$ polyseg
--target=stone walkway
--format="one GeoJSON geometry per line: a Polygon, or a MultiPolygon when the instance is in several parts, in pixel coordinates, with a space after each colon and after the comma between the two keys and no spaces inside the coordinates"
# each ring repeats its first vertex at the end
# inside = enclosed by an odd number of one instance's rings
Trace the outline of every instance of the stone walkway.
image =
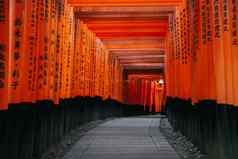
{"type": "Polygon", "coordinates": [[[179,159],[178,155],[168,143],[163,135],[159,131],[160,118],[151,118],[141,117],[139,118],[122,118],[109,121],[100,125],[96,128],[90,131],[76,143],[74,147],[65,155],[63,159],[179,159]]]}

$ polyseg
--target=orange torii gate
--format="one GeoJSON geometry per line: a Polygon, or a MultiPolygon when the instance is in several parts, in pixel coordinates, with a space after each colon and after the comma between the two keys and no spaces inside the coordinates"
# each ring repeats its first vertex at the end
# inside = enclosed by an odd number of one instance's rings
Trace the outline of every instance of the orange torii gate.
{"type": "Polygon", "coordinates": [[[86,24],[79,20],[74,15],[74,11],[72,7],[68,5],[66,0],[54,1],[55,0],[45,1],[4,1],[0,4],[4,7],[1,11],[0,28],[2,30],[0,38],[1,70],[0,109],[7,109],[8,104],[15,104],[23,102],[33,102],[45,100],[50,100],[57,104],[60,99],[66,99],[78,96],[101,96],[105,99],[109,97],[122,101],[122,67],[111,57],[101,41],[88,29],[86,24]]]}
{"type": "Polygon", "coordinates": [[[128,77],[128,89],[125,91],[128,91],[128,103],[131,104],[143,105],[146,110],[146,106],[149,106],[150,111],[154,110],[153,109],[153,105],[155,108],[154,112],[161,112],[162,110],[162,106],[164,106],[165,98],[165,85],[164,80],[162,75],[152,74],[144,73],[146,74],[129,74],[128,77]]]}
{"type": "Polygon", "coordinates": [[[168,96],[177,97],[184,99],[192,98],[195,103],[201,100],[215,100],[221,104],[228,104],[237,105],[237,91],[236,82],[237,74],[235,70],[237,69],[237,53],[238,43],[237,41],[238,37],[237,30],[238,26],[237,17],[238,13],[236,8],[237,3],[228,0],[222,2],[219,0],[212,1],[194,0],[194,3],[186,2],[177,9],[176,15],[170,17],[170,30],[167,39],[167,63],[166,76],[168,84],[167,89],[168,96]]]}

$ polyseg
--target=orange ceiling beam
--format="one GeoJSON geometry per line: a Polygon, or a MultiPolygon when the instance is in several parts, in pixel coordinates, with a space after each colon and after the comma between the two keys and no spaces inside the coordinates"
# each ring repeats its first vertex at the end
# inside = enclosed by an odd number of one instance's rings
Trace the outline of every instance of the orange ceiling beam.
{"type": "Polygon", "coordinates": [[[156,33],[143,33],[139,32],[129,33],[127,32],[123,33],[117,32],[119,33],[99,33],[95,35],[102,39],[108,39],[123,38],[138,37],[150,37],[148,36],[153,37],[166,37],[166,33],[162,32],[156,33]]]}
{"type": "Polygon", "coordinates": [[[163,48],[116,48],[112,49],[107,49],[111,52],[119,56],[123,56],[126,55],[130,56],[139,55],[164,55],[164,51],[165,52],[163,48]]]}
{"type": "Polygon", "coordinates": [[[86,4],[100,4],[101,2],[102,6],[104,4],[109,4],[107,3],[114,4],[152,4],[156,3],[171,2],[183,2],[180,0],[135,0],[137,1],[133,0],[69,0],[66,2],[71,3],[86,4]]]}
{"type": "Polygon", "coordinates": [[[118,20],[120,21],[112,20],[94,20],[92,21],[84,21],[87,25],[89,29],[93,31],[99,38],[104,39],[120,38],[139,37],[165,37],[166,35],[168,24],[167,25],[167,20],[156,20],[152,21],[148,20],[130,20],[132,21],[126,20],[118,20]]]}
{"type": "Polygon", "coordinates": [[[120,15],[120,17],[113,15],[109,15],[105,17],[102,17],[98,15],[95,15],[95,17],[84,17],[78,16],[78,18],[86,22],[88,21],[95,20],[102,20],[106,21],[106,20],[110,21],[114,21],[116,20],[121,21],[126,20],[130,22],[133,22],[135,20],[166,20],[166,21],[168,20],[168,16],[159,16],[155,17],[148,15],[150,17],[145,17],[138,15],[134,14],[136,15],[129,16],[131,17],[126,16],[122,17],[120,15]]]}
{"type": "Polygon", "coordinates": [[[147,70],[145,71],[152,70],[161,70],[159,71],[163,72],[164,66],[159,67],[155,66],[124,66],[123,68],[126,70],[133,71],[134,70],[138,71],[137,70],[143,71],[141,70],[147,70]]]}
{"type": "Polygon", "coordinates": [[[139,45],[148,44],[155,44],[160,45],[165,43],[165,40],[166,39],[157,37],[153,38],[154,37],[146,38],[139,38],[135,37],[137,38],[120,39],[106,40],[105,40],[102,42],[106,45],[112,45],[117,44],[115,45],[119,44],[128,45],[135,44],[139,45]]]}
{"type": "Polygon", "coordinates": [[[68,3],[74,6],[82,7],[83,6],[104,6],[102,7],[110,6],[112,7],[117,6],[115,7],[122,6],[139,6],[143,7],[148,6],[171,6],[178,5],[182,3],[182,0],[135,0],[137,1],[131,0],[68,0],[68,3]]]}
{"type": "Polygon", "coordinates": [[[158,23],[146,21],[134,22],[133,21],[130,23],[126,21],[120,21],[115,23],[110,21],[102,21],[100,22],[85,22],[90,30],[92,30],[99,38],[104,39],[112,39],[114,36],[116,39],[123,38],[130,38],[135,37],[133,38],[148,37],[152,38],[159,37],[165,37],[168,29],[167,28],[168,26],[167,21],[159,22],[158,23]]]}
{"type": "Polygon", "coordinates": [[[139,42],[141,43],[127,43],[129,44],[125,43],[124,44],[122,43],[114,43],[116,44],[111,43],[107,43],[104,45],[108,48],[107,49],[111,50],[109,49],[134,49],[136,53],[137,52],[138,52],[143,49],[149,52],[150,50],[155,49],[156,49],[157,52],[159,48],[160,49],[164,49],[164,45],[163,47],[160,43],[143,43],[139,42]]]}
{"type": "Polygon", "coordinates": [[[163,78],[163,76],[159,74],[159,75],[156,73],[147,73],[141,72],[143,73],[135,73],[137,74],[132,73],[128,75],[128,79],[135,78],[152,79],[160,79],[162,76],[163,78]]]}
{"type": "Polygon", "coordinates": [[[128,55],[124,55],[118,56],[119,61],[120,60],[124,60],[135,59],[142,59],[155,58],[155,59],[159,58],[163,58],[166,56],[162,55],[152,55],[148,54],[150,55],[139,55],[141,56],[137,55],[135,55],[129,56],[131,55],[126,56],[128,55]]]}
{"type": "Polygon", "coordinates": [[[145,6],[130,7],[126,6],[126,7],[115,6],[113,7],[109,6],[107,7],[103,6],[93,7],[82,6],[80,7],[76,7],[75,12],[77,17],[81,19],[86,20],[97,19],[95,20],[102,19],[110,19],[112,20],[129,19],[130,21],[134,19],[149,19],[153,20],[164,19],[168,19],[168,15],[170,15],[174,14],[175,10],[176,7],[166,6],[167,7],[161,6],[163,7],[159,6],[143,7],[145,6]]]}
{"type": "Polygon", "coordinates": [[[133,64],[122,64],[122,66],[126,69],[160,69],[164,67],[164,63],[154,63],[156,64],[150,63],[137,63],[133,64]]]}
{"type": "Polygon", "coordinates": [[[138,28],[147,28],[148,30],[148,27],[157,28],[167,28],[168,26],[167,22],[145,22],[147,21],[139,22],[132,22],[128,23],[121,21],[120,21],[117,23],[115,23],[111,21],[107,21],[105,22],[95,23],[85,22],[90,29],[103,28],[101,29],[113,27],[114,28],[133,28],[131,27],[138,28]]]}
{"type": "Polygon", "coordinates": [[[168,20],[167,19],[163,20],[165,19],[138,19],[140,20],[136,19],[134,21],[133,17],[132,19],[117,19],[111,18],[113,19],[87,19],[83,19],[84,23],[89,24],[87,25],[94,24],[117,24],[117,25],[122,23],[125,24],[152,24],[150,25],[159,24],[167,24],[168,22],[168,20]]]}
{"type": "Polygon", "coordinates": [[[164,48],[165,46],[163,41],[167,35],[168,25],[168,17],[173,14],[175,9],[183,0],[68,0],[68,3],[75,7],[76,17],[82,20],[88,27],[98,37],[102,40],[106,48],[109,50],[110,54],[119,59],[120,64],[123,65],[125,69],[162,69],[164,66],[164,48]]]}
{"type": "Polygon", "coordinates": [[[152,34],[153,37],[153,34],[164,33],[166,33],[167,28],[156,28],[158,27],[147,29],[149,28],[145,28],[143,27],[144,28],[137,27],[135,26],[134,28],[132,27],[125,28],[121,27],[123,28],[118,27],[112,28],[111,29],[107,28],[101,29],[103,28],[97,28],[93,29],[89,27],[88,28],[94,32],[96,34],[116,34],[120,33],[123,34],[127,33],[130,34],[137,33],[135,34],[139,33],[147,35],[148,34],[152,34]]]}
{"type": "Polygon", "coordinates": [[[126,63],[120,62],[120,65],[125,66],[135,66],[133,67],[140,66],[138,67],[143,66],[150,66],[159,67],[163,67],[164,65],[164,63],[159,63],[155,62],[157,63],[151,62],[146,62],[138,63],[140,62],[130,63],[126,63]]]}
{"type": "Polygon", "coordinates": [[[117,57],[119,58],[117,59],[122,59],[137,57],[135,58],[139,57],[143,58],[144,57],[155,57],[155,58],[159,56],[164,56],[164,53],[161,52],[161,54],[159,51],[155,52],[146,51],[142,52],[135,52],[125,51],[121,50],[120,52],[116,51],[110,51],[111,54],[117,57]]]}
{"type": "Polygon", "coordinates": [[[89,26],[88,28],[93,31],[93,32],[97,34],[98,33],[119,33],[117,32],[126,33],[124,32],[132,33],[136,32],[147,33],[165,33],[167,32],[167,28],[162,26],[163,27],[149,27],[151,29],[148,29],[148,27],[132,26],[126,27],[119,27],[121,26],[115,27],[106,27],[100,26],[102,27],[98,26],[100,27],[96,26],[92,26],[94,27],[89,26]]]}
{"type": "Polygon", "coordinates": [[[139,59],[141,60],[137,59],[123,60],[118,61],[122,64],[126,64],[141,63],[163,63],[164,61],[164,59],[162,58],[158,59],[156,58],[153,58],[149,59],[139,59]]]}
{"type": "Polygon", "coordinates": [[[112,14],[120,13],[118,14],[129,13],[137,13],[141,14],[152,13],[156,14],[160,13],[164,14],[165,13],[173,13],[175,11],[175,7],[172,6],[164,7],[153,6],[149,7],[140,7],[138,10],[138,7],[122,7],[118,6],[114,7],[107,7],[104,6],[100,7],[80,7],[76,8],[75,12],[82,14],[98,13],[103,14],[109,14],[114,13],[112,14]]]}

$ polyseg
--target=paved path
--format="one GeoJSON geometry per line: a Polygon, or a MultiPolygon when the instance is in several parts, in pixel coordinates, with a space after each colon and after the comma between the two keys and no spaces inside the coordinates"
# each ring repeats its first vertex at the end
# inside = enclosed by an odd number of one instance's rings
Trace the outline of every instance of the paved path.
{"type": "Polygon", "coordinates": [[[109,121],[90,131],[66,154],[63,159],[180,159],[176,153],[159,131],[158,127],[160,122],[160,118],[151,118],[142,117],[138,118],[122,118],[109,121]]]}

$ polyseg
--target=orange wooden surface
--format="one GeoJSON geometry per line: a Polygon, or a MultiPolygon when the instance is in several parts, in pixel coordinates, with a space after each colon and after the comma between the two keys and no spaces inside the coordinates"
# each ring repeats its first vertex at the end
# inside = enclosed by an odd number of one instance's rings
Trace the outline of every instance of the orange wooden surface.
{"type": "Polygon", "coordinates": [[[210,1],[196,0],[194,6],[190,3],[185,3],[178,8],[177,9],[177,14],[176,19],[172,20],[173,30],[168,33],[167,42],[166,70],[167,88],[168,96],[175,96],[186,99],[192,97],[193,101],[196,102],[200,100],[217,100],[217,103],[237,105],[237,85],[235,81],[237,80],[237,74],[235,70],[237,67],[237,57],[234,53],[237,47],[237,20],[233,20],[236,15],[237,17],[237,10],[232,10],[237,3],[229,0],[222,1],[220,0],[210,1]],[[175,50],[171,49],[175,47],[175,50]]]}
{"type": "Polygon", "coordinates": [[[0,94],[1,98],[0,103],[0,109],[7,109],[8,103],[35,102],[39,100],[51,100],[58,104],[59,99],[65,99],[78,96],[101,96],[105,99],[109,97],[122,101],[122,72],[123,70],[118,62],[110,56],[108,51],[103,44],[87,26],[79,20],[75,20],[74,15],[73,8],[66,4],[65,0],[56,1],[52,0],[48,1],[11,1],[11,3],[4,1],[4,9],[1,15],[0,27],[3,31],[0,36],[1,60],[1,83],[0,94]],[[59,6],[62,10],[58,10],[59,6]]]}
{"type": "Polygon", "coordinates": [[[9,86],[8,78],[9,74],[10,55],[9,48],[9,24],[10,20],[9,11],[9,1],[7,0],[3,0],[2,3],[3,8],[2,9],[0,13],[1,16],[0,21],[0,28],[1,32],[0,41],[0,64],[1,62],[0,73],[0,110],[8,109],[7,108],[9,92],[8,88],[9,86]]]}
{"type": "Polygon", "coordinates": [[[183,1],[179,0],[144,0],[139,0],[135,1],[127,0],[68,0],[69,3],[73,6],[108,6],[112,7],[115,6],[169,6],[178,5],[183,1]]]}
{"type": "Polygon", "coordinates": [[[155,111],[157,112],[161,112],[162,108],[163,103],[164,104],[165,97],[164,95],[165,91],[164,84],[160,84],[157,82],[161,79],[163,79],[163,76],[158,74],[153,74],[143,73],[137,74],[129,74],[128,77],[128,87],[126,91],[128,92],[128,101],[126,101],[130,104],[136,104],[140,105],[149,106],[150,107],[150,111],[152,111],[152,106],[155,106],[155,111]]]}
{"type": "MultiPolygon", "coordinates": [[[[9,1],[3,0],[3,7],[1,7],[0,26],[1,31],[0,42],[1,67],[0,74],[0,109],[7,109],[8,103],[33,102],[40,100],[52,100],[57,104],[61,98],[65,99],[78,96],[101,96],[105,99],[109,97],[122,101],[124,84],[123,77],[123,69],[165,69],[166,89],[167,96],[179,97],[185,99],[192,98],[193,102],[201,100],[217,100],[218,103],[222,103],[238,105],[238,75],[237,71],[238,67],[238,36],[237,32],[238,22],[237,0],[195,0],[193,5],[190,1],[172,0],[141,0],[137,1],[125,0],[80,0],[18,1],[9,1]]],[[[161,105],[154,97],[161,96],[158,85],[149,80],[145,80],[146,76],[141,77],[137,76],[129,85],[134,91],[138,88],[141,92],[131,97],[132,103],[152,104],[161,105]]]]}

